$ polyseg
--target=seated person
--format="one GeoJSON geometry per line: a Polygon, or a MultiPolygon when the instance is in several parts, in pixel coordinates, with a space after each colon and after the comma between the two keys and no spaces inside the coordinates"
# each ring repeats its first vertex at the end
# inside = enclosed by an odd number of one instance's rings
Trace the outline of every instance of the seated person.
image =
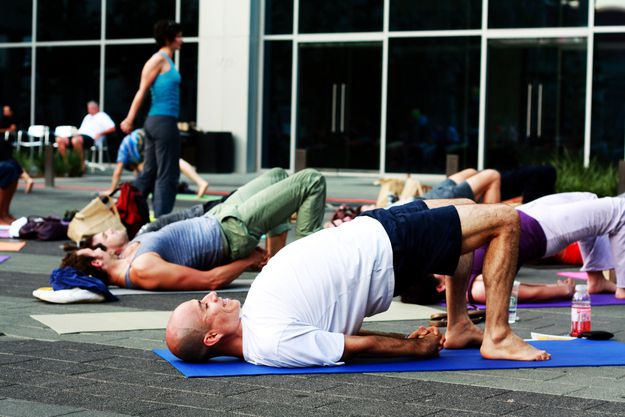
{"type": "Polygon", "coordinates": [[[11,133],[17,131],[17,126],[15,122],[14,115],[13,111],[10,105],[5,104],[2,109],[2,116],[0,119],[0,134],[2,134],[2,139],[4,139],[4,134],[7,132],[11,133]]]}
{"type": "MultiPolygon", "coordinates": [[[[92,147],[96,142],[104,140],[104,137],[115,132],[115,124],[109,116],[104,112],[100,111],[98,103],[90,100],[87,104],[87,114],[84,118],[78,130],[78,134],[71,138],[71,144],[80,157],[84,170],[84,150],[92,147]]],[[[70,138],[64,137],[57,137],[56,142],[59,152],[63,158],[66,158],[66,150],[70,143],[70,138]]]]}
{"type": "MultiPolygon", "coordinates": [[[[103,193],[107,195],[112,193],[118,187],[122,173],[124,168],[137,175],[143,170],[143,151],[145,139],[145,131],[142,129],[136,129],[123,139],[118,151],[116,166],[112,176],[111,186],[109,190],[103,193]]],[[[198,188],[197,196],[200,198],[205,194],[208,188],[208,182],[198,175],[194,168],[190,164],[181,158],[179,164],[181,172],[190,179],[195,182],[198,188]]]]}
{"type": "MultiPolygon", "coordinates": [[[[578,241],[584,264],[582,270],[588,272],[589,293],[615,293],[616,298],[625,298],[625,200],[620,198],[598,198],[593,193],[557,193],[517,207],[521,221],[521,231],[518,261],[519,268],[526,262],[552,256],[573,242],[578,241]],[[617,286],[603,277],[602,270],[616,268],[617,286]]],[[[519,302],[535,302],[572,297],[575,285],[569,281],[553,284],[535,285],[521,284],[518,298],[519,302]]],[[[442,276],[435,276],[427,280],[428,284],[407,289],[402,297],[402,301],[422,304],[433,304],[443,299],[446,279],[442,276]]],[[[486,289],[481,275],[486,248],[482,247],[474,252],[474,260],[467,290],[467,300],[471,302],[484,303],[486,299],[486,289]]]]}
{"type": "Polygon", "coordinates": [[[316,170],[306,169],[288,177],[284,170],[277,168],[271,170],[242,187],[224,202],[212,208],[206,215],[174,223],[156,232],[144,233],[126,244],[127,236],[124,232],[110,231],[93,236],[93,245],[103,245],[109,250],[95,249],[81,249],[66,255],[60,267],[70,266],[121,287],[166,290],[192,290],[213,289],[226,286],[248,268],[262,268],[267,255],[271,256],[285,245],[291,213],[297,212],[296,235],[302,237],[313,233],[321,228],[324,212],[326,187],[324,177],[316,170]],[[260,238],[265,232],[268,236],[268,252],[256,247],[260,238]]]}
{"type": "Polygon", "coordinates": [[[528,344],[512,332],[507,322],[508,301],[516,268],[514,253],[518,250],[519,229],[517,212],[507,205],[475,205],[466,200],[453,200],[454,204],[466,204],[429,209],[450,201],[431,200],[413,202],[403,206],[369,211],[352,221],[335,228],[326,229],[287,246],[270,261],[254,281],[242,309],[238,301],[218,297],[213,291],[201,300],[188,301],[178,306],[169,319],[166,330],[166,343],[173,354],[186,361],[202,361],[218,355],[238,356],[253,364],[279,367],[328,366],[338,365],[358,355],[431,357],[437,355],[441,347],[456,348],[478,345],[484,359],[548,360],[551,355],[528,344]],[[448,292],[449,327],[444,339],[433,329],[420,329],[408,336],[397,334],[376,334],[360,331],[364,318],[387,310],[394,295],[399,294],[405,286],[435,271],[447,271],[454,279],[448,292]],[[465,289],[472,250],[488,244],[484,274],[488,296],[488,314],[484,333],[471,322],[466,312],[465,289]]]}

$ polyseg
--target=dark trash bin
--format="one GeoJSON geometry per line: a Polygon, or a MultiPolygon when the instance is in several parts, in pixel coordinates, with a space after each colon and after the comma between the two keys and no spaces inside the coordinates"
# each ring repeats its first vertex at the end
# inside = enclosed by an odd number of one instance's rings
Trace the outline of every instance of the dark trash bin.
{"type": "Polygon", "coordinates": [[[232,173],[234,170],[234,140],[231,132],[198,132],[197,137],[196,158],[196,170],[201,173],[232,173]]]}

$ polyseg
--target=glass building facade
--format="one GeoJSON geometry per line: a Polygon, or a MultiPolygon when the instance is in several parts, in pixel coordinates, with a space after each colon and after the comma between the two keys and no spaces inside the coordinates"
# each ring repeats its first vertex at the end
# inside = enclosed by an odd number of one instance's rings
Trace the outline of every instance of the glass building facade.
{"type": "MultiPolygon", "coordinates": [[[[144,63],[158,49],[152,37],[153,25],[158,19],[171,19],[181,22],[186,43],[174,59],[182,75],[180,120],[195,121],[197,110],[199,0],[163,0],[143,1],[121,0],[58,0],[20,1],[0,0],[2,15],[0,22],[0,102],[12,105],[20,129],[33,124],[43,124],[53,128],[58,125],[79,125],[86,112],[86,102],[95,99],[117,124],[124,118],[139,84],[140,74],[144,63]]],[[[145,103],[135,125],[141,126],[150,103],[145,103]]]]}
{"type": "Polygon", "coordinates": [[[87,100],[96,99],[117,123],[123,119],[138,86],[142,65],[156,49],[151,35],[153,22],[164,17],[182,22],[185,44],[175,60],[182,74],[181,121],[196,121],[205,130],[228,130],[234,132],[237,171],[253,171],[278,166],[294,170],[297,156],[306,155],[307,165],[332,172],[444,174],[448,155],[458,155],[460,167],[503,168],[550,160],[563,150],[587,164],[592,157],[610,165],[625,157],[625,82],[620,75],[625,63],[625,0],[434,0],[252,0],[237,2],[225,0],[0,0],[0,102],[13,104],[20,127],[36,124],[80,124],[87,100]],[[200,15],[209,24],[199,27],[200,15]]]}
{"type": "Polygon", "coordinates": [[[592,157],[611,165],[625,156],[625,82],[620,73],[625,67],[625,0],[533,0],[440,0],[432,2],[408,0],[265,0],[262,7],[260,104],[259,167],[281,166],[294,169],[296,151],[305,150],[307,165],[330,171],[444,173],[447,154],[458,155],[460,167],[503,168],[548,161],[564,150],[586,164],[592,157]]]}

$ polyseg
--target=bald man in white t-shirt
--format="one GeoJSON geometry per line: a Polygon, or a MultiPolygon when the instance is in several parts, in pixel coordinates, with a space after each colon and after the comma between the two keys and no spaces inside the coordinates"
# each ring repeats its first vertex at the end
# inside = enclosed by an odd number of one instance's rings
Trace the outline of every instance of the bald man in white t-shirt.
{"type": "Polygon", "coordinates": [[[192,300],[179,305],[170,318],[166,331],[166,341],[172,353],[186,361],[201,361],[220,355],[238,356],[253,364],[281,367],[324,366],[339,365],[357,355],[435,357],[441,348],[459,348],[480,345],[482,357],[490,359],[529,360],[548,360],[550,355],[529,345],[512,332],[507,322],[507,308],[512,283],[516,268],[515,257],[509,254],[518,251],[519,221],[516,211],[508,206],[466,204],[429,209],[452,202],[443,200],[431,200],[427,202],[418,201],[386,210],[373,210],[339,227],[323,230],[289,245],[272,258],[252,284],[243,309],[238,301],[221,298],[213,291],[201,300],[192,300]],[[387,310],[393,297],[409,284],[429,273],[439,273],[444,270],[451,276],[447,282],[448,326],[446,337],[442,337],[435,328],[420,328],[409,335],[372,333],[360,331],[364,318],[387,310]],[[484,333],[470,321],[466,311],[465,294],[470,258],[461,256],[484,244],[489,244],[484,275],[488,296],[486,327],[484,333]]]}

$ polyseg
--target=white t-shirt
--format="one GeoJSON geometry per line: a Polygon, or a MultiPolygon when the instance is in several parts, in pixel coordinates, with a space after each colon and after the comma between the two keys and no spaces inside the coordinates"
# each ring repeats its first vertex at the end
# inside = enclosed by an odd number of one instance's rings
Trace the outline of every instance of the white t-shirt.
{"type": "Polygon", "coordinates": [[[115,124],[112,120],[105,112],[99,112],[94,115],[87,114],[84,118],[78,131],[80,134],[84,134],[89,136],[94,140],[98,134],[115,126],[115,124]]]}
{"type": "Polygon", "coordinates": [[[394,288],[393,256],[390,240],[382,225],[374,219],[367,217],[360,217],[337,228],[326,229],[288,245],[273,257],[254,281],[241,312],[241,319],[243,331],[243,353],[245,360],[251,363],[279,367],[297,367],[321,365],[339,365],[344,349],[344,334],[354,334],[359,331],[364,318],[388,310],[392,299],[394,288]]]}

